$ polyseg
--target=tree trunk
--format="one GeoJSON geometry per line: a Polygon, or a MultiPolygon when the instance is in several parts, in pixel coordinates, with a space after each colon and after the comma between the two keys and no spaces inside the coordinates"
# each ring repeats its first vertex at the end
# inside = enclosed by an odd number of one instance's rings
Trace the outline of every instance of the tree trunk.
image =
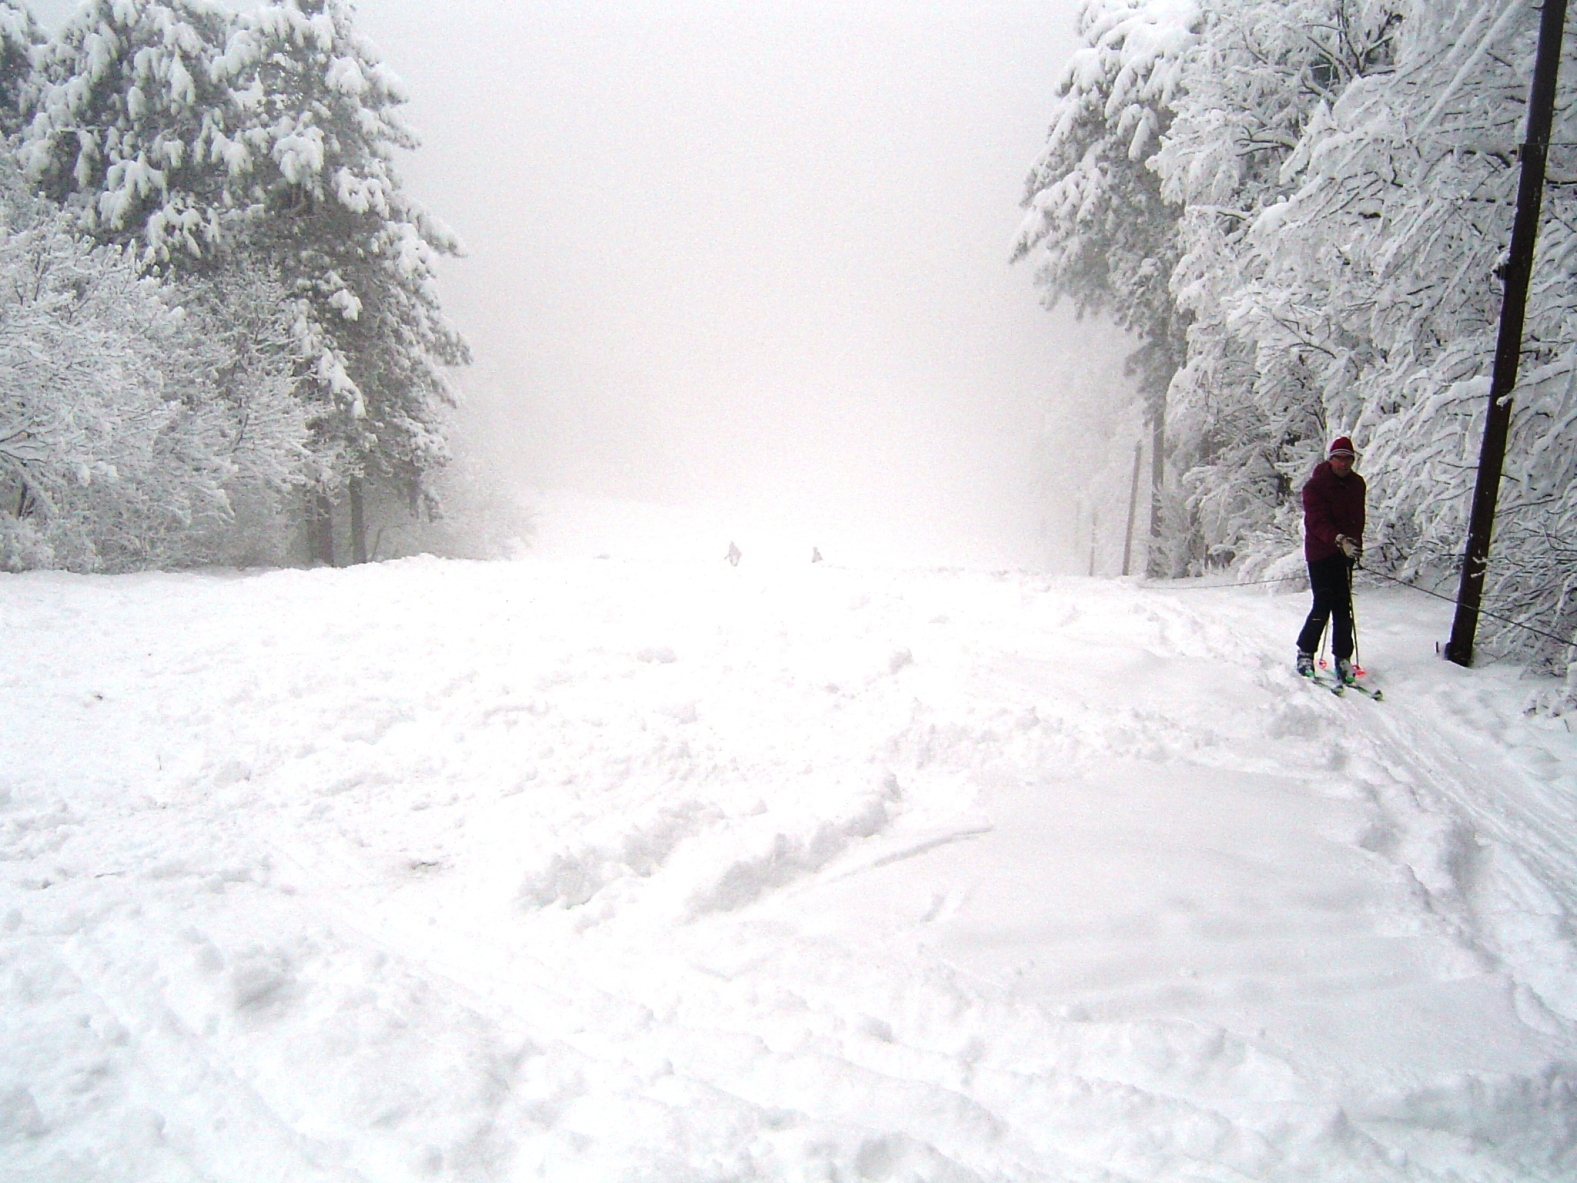
{"type": "Polygon", "coordinates": [[[364,505],[363,483],[360,477],[352,477],[348,485],[352,558],[354,564],[364,564],[368,562],[364,505]]]}
{"type": "Polygon", "coordinates": [[[307,524],[308,534],[309,561],[311,565],[335,566],[333,522],[333,505],[327,494],[320,491],[309,495],[307,524]]]}

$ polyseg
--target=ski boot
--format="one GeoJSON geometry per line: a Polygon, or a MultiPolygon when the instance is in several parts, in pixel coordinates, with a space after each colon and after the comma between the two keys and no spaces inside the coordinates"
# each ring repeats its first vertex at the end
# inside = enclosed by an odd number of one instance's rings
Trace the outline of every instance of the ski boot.
{"type": "Polygon", "coordinates": [[[1341,684],[1350,686],[1356,684],[1356,677],[1353,666],[1350,660],[1346,658],[1337,658],[1336,663],[1336,677],[1341,684]]]}
{"type": "Polygon", "coordinates": [[[1301,676],[1311,678],[1315,677],[1314,654],[1298,650],[1295,668],[1297,674],[1301,676]]]}

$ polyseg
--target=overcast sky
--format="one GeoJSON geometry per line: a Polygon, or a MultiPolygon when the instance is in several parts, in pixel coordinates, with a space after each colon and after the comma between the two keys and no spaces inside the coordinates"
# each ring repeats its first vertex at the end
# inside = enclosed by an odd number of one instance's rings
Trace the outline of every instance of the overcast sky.
{"type": "MultiPolygon", "coordinates": [[[[810,530],[888,541],[933,562],[1033,561],[1040,517],[1063,533],[1062,510],[1039,486],[1038,432],[1047,407],[1090,360],[1071,318],[1040,309],[1026,266],[1008,267],[1024,176],[1044,136],[1056,72],[1072,46],[1074,0],[976,0],[972,3],[502,0],[362,0],[359,25],[413,92],[408,114],[425,145],[402,164],[410,190],[460,233],[469,255],[442,270],[444,304],[472,343],[478,361],[461,381],[485,446],[523,484],[772,512],[810,530]]],[[[37,4],[34,11],[53,27],[75,4],[37,4]]],[[[1055,450],[1074,457],[1078,441],[1059,441],[1055,450]]]]}

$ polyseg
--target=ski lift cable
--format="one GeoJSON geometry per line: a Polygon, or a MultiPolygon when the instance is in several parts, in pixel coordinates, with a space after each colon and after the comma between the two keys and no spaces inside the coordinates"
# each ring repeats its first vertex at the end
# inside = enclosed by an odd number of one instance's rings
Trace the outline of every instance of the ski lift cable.
{"type": "Polygon", "coordinates": [[[1143,583],[1138,585],[1148,590],[1163,590],[1180,591],[1225,589],[1304,581],[1307,576],[1293,576],[1259,580],[1210,584],[1192,584],[1174,587],[1153,583],[1143,583]]]}
{"type": "MultiPolygon", "coordinates": [[[[1271,579],[1203,585],[1198,584],[1164,588],[1171,591],[1215,590],[1305,581],[1306,577],[1300,575],[1271,579]]],[[[1573,638],[1560,636],[1480,607],[1477,612],[1481,615],[1552,641],[1563,646],[1572,646],[1577,643],[1573,638]]],[[[1401,587],[1406,588],[1445,602],[1455,604],[1455,598],[1441,594],[1369,568],[1359,566],[1358,571],[1377,576],[1401,587]]],[[[1138,585],[1147,590],[1163,590],[1160,585],[1146,583],[1138,585]]]]}
{"type": "MultiPolygon", "coordinates": [[[[1560,636],[1525,623],[1487,610],[1479,606],[1478,614],[1555,642],[1563,646],[1571,646],[1577,643],[1573,638],[1560,636]]],[[[1454,597],[1443,595],[1368,568],[1358,568],[1369,574],[1377,575],[1381,578],[1398,585],[1453,604],[1457,602],[1454,597]]]]}

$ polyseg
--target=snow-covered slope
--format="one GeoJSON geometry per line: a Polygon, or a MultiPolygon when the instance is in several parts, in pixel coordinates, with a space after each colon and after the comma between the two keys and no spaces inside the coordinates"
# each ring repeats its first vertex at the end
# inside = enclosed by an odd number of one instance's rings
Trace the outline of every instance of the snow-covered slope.
{"type": "Polygon", "coordinates": [[[679,559],[549,543],[535,557],[489,565],[419,559],[339,571],[103,578],[0,576],[0,1177],[21,1180],[920,1180],[1557,1179],[1577,1173],[1576,736],[1519,713],[1528,689],[1508,670],[1461,671],[1434,658],[1443,611],[1402,591],[1361,596],[1364,655],[1388,701],[1338,698],[1294,679],[1287,667],[1303,598],[1005,574],[862,570],[749,548],[737,570],[720,561],[726,538],[679,559]]]}

